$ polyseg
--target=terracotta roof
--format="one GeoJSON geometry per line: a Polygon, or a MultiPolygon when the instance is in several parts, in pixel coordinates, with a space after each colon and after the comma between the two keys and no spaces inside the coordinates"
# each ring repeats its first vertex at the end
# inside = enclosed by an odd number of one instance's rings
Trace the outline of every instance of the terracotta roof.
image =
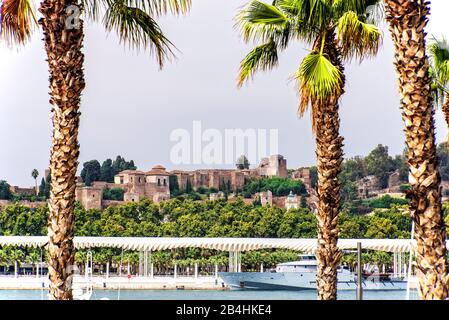
{"type": "Polygon", "coordinates": [[[146,175],[167,175],[168,177],[169,173],[167,171],[166,173],[165,167],[164,167],[160,165],[155,165],[151,170],[146,173],[146,175]]]}

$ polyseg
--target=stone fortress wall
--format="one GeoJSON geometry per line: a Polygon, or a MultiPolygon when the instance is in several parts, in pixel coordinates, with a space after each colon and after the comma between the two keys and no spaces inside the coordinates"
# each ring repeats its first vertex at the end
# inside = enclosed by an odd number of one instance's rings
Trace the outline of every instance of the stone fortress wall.
{"type": "Polygon", "coordinates": [[[235,169],[203,169],[191,171],[174,170],[168,173],[163,166],[157,165],[147,172],[135,170],[128,170],[121,172],[114,177],[114,183],[99,182],[95,180],[90,187],[85,187],[80,183],[76,190],[76,199],[87,209],[100,209],[106,206],[110,202],[102,200],[103,196],[103,190],[106,188],[121,188],[125,191],[124,196],[124,202],[136,202],[144,198],[148,198],[157,203],[170,198],[170,193],[169,176],[176,176],[179,189],[186,190],[189,183],[193,191],[202,188],[214,188],[218,190],[228,185],[231,191],[236,191],[241,190],[249,179],[260,177],[277,177],[287,178],[287,160],[281,155],[273,155],[269,157],[262,159],[260,165],[254,169],[239,170],[235,169]]]}

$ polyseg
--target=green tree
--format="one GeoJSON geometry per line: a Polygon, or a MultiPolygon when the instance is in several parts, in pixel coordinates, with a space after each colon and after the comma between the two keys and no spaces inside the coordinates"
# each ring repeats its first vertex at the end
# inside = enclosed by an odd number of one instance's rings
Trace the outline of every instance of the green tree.
{"type": "Polygon", "coordinates": [[[390,238],[394,238],[397,231],[397,227],[388,219],[375,216],[370,220],[370,222],[366,235],[367,238],[376,238],[381,239],[390,238]]]}
{"type": "Polygon", "coordinates": [[[112,164],[112,160],[110,159],[106,159],[102,164],[100,170],[100,181],[104,181],[106,182],[113,183],[114,181],[114,170],[112,164]]]}
{"type": "Polygon", "coordinates": [[[389,155],[388,151],[388,147],[379,144],[365,159],[366,170],[368,175],[373,175],[377,177],[379,181],[381,188],[386,188],[388,185],[388,181],[389,175],[393,172],[395,168],[393,159],[389,155]]]}
{"type": "MultiPolygon", "coordinates": [[[[431,68],[431,73],[433,80],[433,85],[434,99],[437,105],[441,106],[447,124],[449,127],[449,42],[444,38],[442,39],[433,39],[429,46],[428,50],[430,54],[431,68]]],[[[449,135],[448,137],[448,143],[449,141],[449,135]]]]}
{"type": "Polygon", "coordinates": [[[244,155],[242,155],[237,159],[236,164],[236,168],[239,170],[249,169],[250,165],[250,164],[246,156],[244,155]]]}
{"type": "Polygon", "coordinates": [[[35,191],[37,197],[38,193],[37,179],[39,175],[39,173],[37,169],[33,169],[31,173],[31,175],[35,181],[35,191]]]}
{"type": "Polygon", "coordinates": [[[45,197],[45,191],[46,183],[44,177],[41,179],[41,183],[40,183],[38,196],[41,197],[45,197]]]}
{"type": "Polygon", "coordinates": [[[311,168],[310,166],[310,172],[311,186],[314,190],[317,186],[318,182],[318,170],[316,166],[312,166],[311,168]]]}
{"type": "Polygon", "coordinates": [[[124,201],[124,190],[121,188],[114,188],[108,189],[110,188],[105,188],[103,191],[103,200],[124,201]]]}
{"type": "Polygon", "coordinates": [[[4,180],[0,180],[0,199],[5,200],[11,200],[12,198],[12,194],[10,189],[10,185],[5,181],[4,180]]]}
{"type": "Polygon", "coordinates": [[[189,177],[188,179],[187,177],[186,188],[185,192],[188,194],[192,192],[193,191],[192,184],[189,177]]]}
{"type": "Polygon", "coordinates": [[[100,181],[101,175],[101,168],[100,163],[96,160],[93,160],[86,162],[83,164],[83,168],[81,172],[81,177],[83,180],[86,186],[91,186],[91,183],[95,181],[100,181]]]}
{"type": "Polygon", "coordinates": [[[46,199],[49,199],[50,197],[51,181],[51,173],[49,173],[46,178],[44,191],[44,195],[46,199]]]}
{"type": "Polygon", "coordinates": [[[312,126],[316,134],[319,209],[317,214],[319,227],[318,232],[319,243],[317,251],[318,264],[317,283],[319,300],[337,299],[337,269],[341,255],[337,249],[338,232],[337,225],[340,206],[340,184],[338,180],[343,159],[343,140],[339,132],[339,101],[344,91],[345,80],[343,61],[356,57],[360,60],[368,56],[376,55],[381,42],[381,34],[370,14],[372,7],[380,1],[325,1],[279,0],[270,5],[257,0],[252,0],[241,12],[238,17],[244,41],[256,40],[263,43],[251,51],[242,62],[240,68],[239,85],[241,85],[257,71],[270,69],[278,65],[278,52],[287,48],[291,40],[299,39],[311,44],[311,51],[303,60],[295,74],[300,92],[299,114],[303,115],[311,106],[312,126]]]}
{"type": "Polygon", "coordinates": [[[114,161],[113,160],[112,166],[114,174],[115,175],[121,172],[121,171],[130,170],[135,170],[138,168],[134,165],[134,161],[132,160],[128,162],[124,158],[119,155],[119,157],[118,155],[114,161]]]}
{"type": "Polygon", "coordinates": [[[176,196],[180,194],[179,184],[178,181],[177,176],[173,175],[170,175],[169,178],[169,184],[170,192],[172,196],[176,196]]]}

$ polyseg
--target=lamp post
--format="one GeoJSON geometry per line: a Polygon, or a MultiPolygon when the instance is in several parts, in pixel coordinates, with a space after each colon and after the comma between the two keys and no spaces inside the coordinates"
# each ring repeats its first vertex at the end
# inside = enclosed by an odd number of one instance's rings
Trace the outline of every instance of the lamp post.
{"type": "Polygon", "coordinates": [[[363,300],[363,296],[362,279],[362,249],[361,242],[358,242],[357,245],[357,300],[363,300]]]}

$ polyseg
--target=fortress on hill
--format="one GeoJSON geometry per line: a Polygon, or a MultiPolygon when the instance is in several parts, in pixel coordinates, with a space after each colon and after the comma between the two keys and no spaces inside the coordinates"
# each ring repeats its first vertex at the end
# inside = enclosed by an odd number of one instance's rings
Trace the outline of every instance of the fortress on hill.
{"type": "Polygon", "coordinates": [[[121,172],[114,177],[114,183],[94,181],[90,187],[86,187],[80,182],[76,189],[76,199],[87,209],[100,209],[120,202],[103,200],[103,190],[107,188],[120,188],[124,190],[124,202],[136,202],[144,198],[147,198],[157,203],[170,198],[170,177],[176,177],[179,189],[186,190],[189,186],[194,190],[201,188],[213,188],[219,190],[225,187],[232,191],[237,191],[241,190],[247,181],[253,178],[262,177],[278,177],[287,178],[287,160],[281,155],[273,155],[267,158],[263,158],[257,168],[240,170],[236,169],[203,169],[191,171],[176,170],[169,172],[161,165],[154,166],[150,171],[127,170],[121,172]]]}

